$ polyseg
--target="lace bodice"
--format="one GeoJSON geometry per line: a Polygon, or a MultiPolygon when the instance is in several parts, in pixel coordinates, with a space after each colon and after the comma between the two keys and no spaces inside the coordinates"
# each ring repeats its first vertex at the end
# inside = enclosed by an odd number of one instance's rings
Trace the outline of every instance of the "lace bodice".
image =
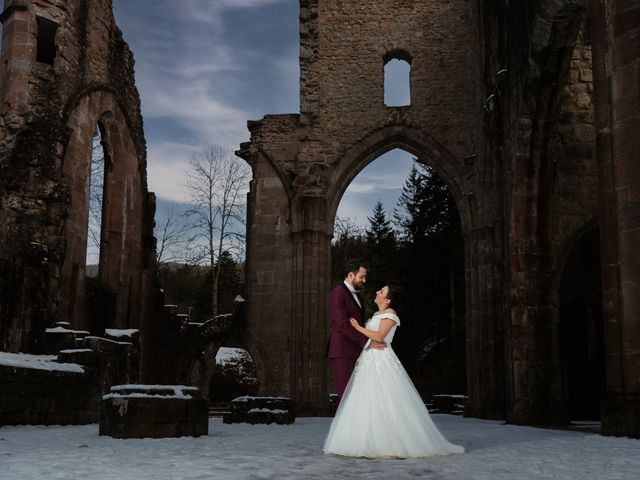
{"type": "Polygon", "coordinates": [[[390,330],[383,341],[389,345],[392,341],[396,328],[400,325],[400,321],[398,316],[394,314],[390,313],[381,313],[372,316],[366,323],[366,328],[373,331],[378,331],[380,325],[381,319],[387,318],[395,321],[396,323],[390,330]]]}

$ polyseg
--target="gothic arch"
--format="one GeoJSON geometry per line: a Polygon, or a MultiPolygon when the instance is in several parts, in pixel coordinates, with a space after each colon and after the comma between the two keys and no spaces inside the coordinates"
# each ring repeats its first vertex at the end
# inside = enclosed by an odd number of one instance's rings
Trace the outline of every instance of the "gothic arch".
{"type": "Polygon", "coordinates": [[[341,200],[347,188],[358,174],[362,170],[377,158],[387,152],[397,148],[416,156],[419,160],[429,165],[448,186],[455,200],[460,216],[463,232],[469,231],[473,224],[472,213],[475,200],[470,182],[466,180],[465,170],[460,161],[448,150],[429,135],[417,129],[407,127],[389,126],[371,134],[355,145],[344,155],[341,161],[342,168],[336,171],[332,179],[327,195],[330,200],[328,207],[328,214],[330,219],[334,218],[341,200]]]}
{"type": "Polygon", "coordinates": [[[117,97],[107,89],[94,88],[88,90],[71,101],[66,111],[66,124],[69,134],[64,150],[61,168],[63,183],[67,185],[70,199],[70,210],[64,226],[64,234],[66,241],[65,256],[61,271],[61,286],[70,290],[63,298],[62,310],[75,326],[100,330],[105,327],[121,327],[138,326],[140,314],[139,306],[142,287],[142,225],[134,219],[143,217],[146,187],[142,173],[145,167],[140,160],[126,115],[120,107],[117,97]],[[99,280],[104,287],[101,291],[111,298],[108,316],[93,324],[85,302],[87,287],[85,280],[86,262],[89,163],[93,133],[97,125],[102,130],[105,155],[105,193],[103,205],[103,233],[101,237],[100,275],[99,280]],[[137,273],[127,276],[126,270],[137,273]]]}
{"type": "MultiPolygon", "coordinates": [[[[175,356],[179,364],[176,371],[179,379],[186,384],[192,384],[199,387],[204,396],[208,396],[208,383],[215,370],[215,362],[209,363],[204,372],[197,376],[200,383],[194,384],[195,374],[194,370],[198,364],[198,359],[204,351],[213,358],[218,350],[227,339],[226,328],[220,321],[220,316],[202,324],[186,338],[183,351],[175,356]]],[[[259,383],[264,381],[266,375],[264,362],[261,355],[251,334],[247,334],[246,342],[244,347],[249,353],[255,366],[259,383]]]]}

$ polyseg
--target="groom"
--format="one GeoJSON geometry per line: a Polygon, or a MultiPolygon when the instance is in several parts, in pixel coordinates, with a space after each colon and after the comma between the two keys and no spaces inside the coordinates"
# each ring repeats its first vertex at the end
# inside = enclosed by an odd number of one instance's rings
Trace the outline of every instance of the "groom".
{"type": "Polygon", "coordinates": [[[328,308],[331,321],[331,327],[327,353],[331,366],[336,392],[341,399],[360,353],[366,347],[383,349],[387,346],[383,343],[374,341],[369,342],[368,338],[354,329],[349,322],[350,317],[355,319],[364,326],[364,303],[358,292],[366,283],[367,267],[360,261],[351,261],[346,264],[344,282],[333,289],[330,294],[328,308]]]}

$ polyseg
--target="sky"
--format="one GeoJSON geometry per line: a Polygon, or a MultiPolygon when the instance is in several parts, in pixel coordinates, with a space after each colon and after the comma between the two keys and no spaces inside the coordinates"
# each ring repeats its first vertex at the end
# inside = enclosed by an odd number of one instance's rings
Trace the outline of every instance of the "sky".
{"type": "MultiPolygon", "coordinates": [[[[298,26],[299,0],[113,0],[114,11],[117,23],[134,54],[137,86],[141,96],[143,118],[148,151],[148,181],[150,190],[157,194],[159,215],[168,202],[185,203],[188,198],[183,179],[189,160],[209,143],[237,149],[241,143],[250,140],[246,124],[248,120],[260,120],[265,114],[299,113],[298,26]]],[[[381,200],[390,218],[412,163],[411,157],[404,151],[393,151],[373,162],[358,175],[342,198],[338,215],[365,226],[377,200],[381,200]]]]}

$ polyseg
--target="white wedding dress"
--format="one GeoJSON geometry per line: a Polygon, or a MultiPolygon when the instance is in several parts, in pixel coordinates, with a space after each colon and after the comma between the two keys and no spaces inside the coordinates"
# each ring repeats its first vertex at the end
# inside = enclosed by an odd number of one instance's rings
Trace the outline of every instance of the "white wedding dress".
{"type": "Polygon", "coordinates": [[[377,458],[405,458],[437,456],[464,452],[464,448],[448,442],[433,423],[425,405],[391,346],[394,333],[400,322],[396,315],[386,313],[374,315],[365,326],[370,330],[377,331],[383,318],[388,318],[396,322],[386,337],[387,348],[383,350],[367,348],[360,355],[332,423],[323,448],[324,452],[343,456],[377,458]]]}

